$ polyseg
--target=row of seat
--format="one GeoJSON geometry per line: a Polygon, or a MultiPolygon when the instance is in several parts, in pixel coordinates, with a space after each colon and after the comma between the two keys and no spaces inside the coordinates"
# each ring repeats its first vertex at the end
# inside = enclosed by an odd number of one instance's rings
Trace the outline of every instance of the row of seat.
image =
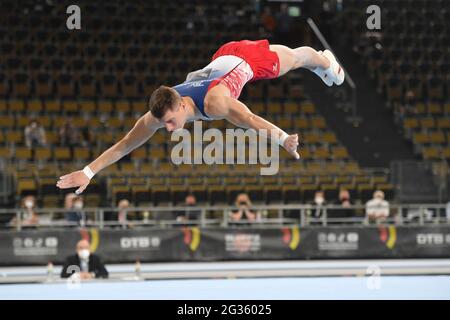
{"type": "MultiPolygon", "coordinates": [[[[16,121],[22,121],[18,125],[25,123],[20,113],[52,115],[58,117],[55,119],[61,119],[65,117],[61,114],[69,114],[73,116],[84,114],[126,114],[143,113],[148,111],[148,105],[143,98],[138,100],[98,100],[87,100],[83,101],[69,100],[6,100],[0,101],[0,119],[3,119],[5,125],[12,122],[13,126],[16,121]]],[[[252,111],[259,114],[269,114],[274,116],[278,116],[284,114],[291,116],[297,115],[306,116],[314,116],[317,111],[315,105],[307,100],[296,101],[288,100],[280,102],[273,98],[269,102],[245,100],[243,102],[247,104],[252,111]]]]}
{"type": "MultiPolygon", "coordinates": [[[[283,183],[283,185],[244,184],[173,185],[155,184],[151,186],[135,184],[112,184],[107,188],[111,196],[109,205],[116,205],[118,201],[125,198],[131,200],[137,205],[182,204],[187,193],[194,193],[200,203],[208,203],[212,204],[223,203],[232,204],[237,195],[242,192],[247,192],[252,200],[257,203],[296,203],[313,201],[316,190],[323,190],[327,199],[331,201],[337,201],[339,189],[345,189],[349,191],[353,199],[365,202],[372,198],[374,190],[381,189],[386,193],[388,199],[392,199],[395,191],[393,186],[388,183],[339,183],[324,183],[320,184],[312,183],[306,183],[299,185],[283,183]]],[[[34,194],[43,198],[48,197],[53,200],[57,199],[62,200],[64,192],[53,192],[52,187],[45,187],[45,183],[55,183],[55,181],[43,181],[40,190],[46,191],[39,194],[37,182],[23,179],[18,182],[19,195],[34,194]]],[[[87,195],[100,195],[98,186],[91,184],[86,191],[87,195]]]]}

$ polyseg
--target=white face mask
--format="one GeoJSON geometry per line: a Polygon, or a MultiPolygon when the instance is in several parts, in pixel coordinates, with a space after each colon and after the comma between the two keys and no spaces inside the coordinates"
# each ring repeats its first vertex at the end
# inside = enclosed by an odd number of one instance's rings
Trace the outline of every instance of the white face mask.
{"type": "Polygon", "coordinates": [[[83,203],[81,202],[75,202],[74,204],[74,208],[77,209],[82,209],[83,207],[83,203]]]}
{"type": "Polygon", "coordinates": [[[83,249],[79,251],[78,250],[78,255],[80,259],[87,260],[90,255],[90,251],[87,249],[83,249]]]}
{"type": "Polygon", "coordinates": [[[27,209],[32,209],[34,205],[34,201],[30,200],[26,200],[24,204],[27,209]]]}
{"type": "Polygon", "coordinates": [[[315,200],[315,202],[319,205],[323,204],[324,202],[324,198],[320,197],[316,197],[315,200]]]}

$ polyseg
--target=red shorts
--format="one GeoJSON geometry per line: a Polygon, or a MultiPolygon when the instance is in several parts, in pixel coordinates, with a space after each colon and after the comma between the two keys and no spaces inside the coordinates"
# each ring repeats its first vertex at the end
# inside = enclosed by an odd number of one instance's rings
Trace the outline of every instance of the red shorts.
{"type": "Polygon", "coordinates": [[[241,58],[249,64],[253,72],[253,77],[251,81],[262,79],[270,79],[278,77],[280,69],[279,59],[276,52],[270,51],[268,39],[254,41],[246,40],[229,42],[221,46],[213,56],[212,59],[213,60],[220,56],[227,55],[233,55],[241,58]]]}

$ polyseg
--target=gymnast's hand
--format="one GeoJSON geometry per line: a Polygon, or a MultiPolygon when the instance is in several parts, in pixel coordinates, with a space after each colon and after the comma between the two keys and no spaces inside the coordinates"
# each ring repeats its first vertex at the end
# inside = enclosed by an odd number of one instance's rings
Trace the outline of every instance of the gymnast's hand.
{"type": "Polygon", "coordinates": [[[90,182],[90,180],[82,170],[79,170],[66,175],[60,177],[59,180],[56,185],[58,188],[63,189],[78,187],[80,187],[74,192],[77,194],[81,194],[86,188],[90,182]]]}
{"type": "Polygon", "coordinates": [[[286,151],[297,159],[301,158],[297,151],[297,147],[299,146],[298,135],[299,134],[292,134],[294,135],[289,135],[284,142],[283,146],[286,150],[286,151]]]}

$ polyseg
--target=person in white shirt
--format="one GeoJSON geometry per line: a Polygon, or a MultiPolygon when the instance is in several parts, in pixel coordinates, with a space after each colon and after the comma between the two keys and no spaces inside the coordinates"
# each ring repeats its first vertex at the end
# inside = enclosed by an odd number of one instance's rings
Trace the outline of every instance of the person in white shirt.
{"type": "Polygon", "coordinates": [[[373,195],[373,199],[369,200],[366,204],[366,215],[370,223],[371,222],[382,222],[386,220],[389,215],[389,203],[384,199],[385,197],[384,192],[380,190],[376,190],[373,195]]]}

